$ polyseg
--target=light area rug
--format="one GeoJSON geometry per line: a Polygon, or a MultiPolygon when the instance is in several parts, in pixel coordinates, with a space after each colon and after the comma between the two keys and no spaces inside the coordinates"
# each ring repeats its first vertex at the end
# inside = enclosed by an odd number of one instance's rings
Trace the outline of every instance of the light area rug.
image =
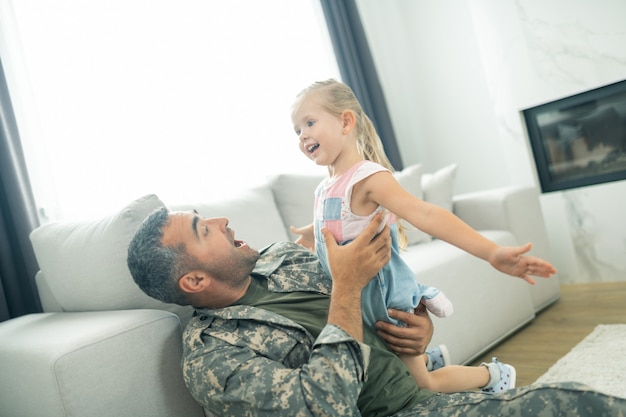
{"type": "Polygon", "coordinates": [[[567,354],[556,362],[546,373],[537,379],[536,383],[571,381],[583,383],[599,391],[617,396],[626,398],[626,324],[616,324],[614,325],[599,325],[567,354]]]}

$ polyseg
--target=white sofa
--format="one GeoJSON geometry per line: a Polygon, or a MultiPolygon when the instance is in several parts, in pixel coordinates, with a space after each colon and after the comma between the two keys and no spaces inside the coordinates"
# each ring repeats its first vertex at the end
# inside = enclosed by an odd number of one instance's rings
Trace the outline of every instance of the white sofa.
{"type": "MultiPolygon", "coordinates": [[[[102,417],[185,417],[203,416],[203,412],[187,392],[180,373],[181,345],[181,328],[191,315],[191,308],[163,304],[144,295],[133,283],[126,266],[126,251],[129,240],[144,217],[163,203],[154,195],[148,195],[131,203],[118,213],[94,221],[52,223],[39,227],[30,236],[41,269],[36,278],[45,312],[16,318],[0,324],[0,416],[15,417],[97,416],[102,417]]],[[[436,330],[432,344],[447,343],[454,363],[466,363],[532,319],[535,313],[559,298],[558,278],[544,280],[532,287],[516,279],[501,275],[485,262],[414,230],[410,237],[412,244],[404,255],[422,282],[441,288],[455,304],[455,315],[445,319],[435,319],[436,330]]],[[[549,258],[548,242],[540,209],[537,189],[514,187],[452,197],[455,165],[424,176],[418,164],[397,174],[399,181],[414,194],[453,210],[468,223],[501,244],[534,243],[533,254],[549,258]]],[[[313,189],[320,178],[292,175],[281,175],[238,195],[222,199],[198,196],[198,202],[169,207],[173,209],[195,208],[206,217],[227,216],[237,237],[259,248],[274,241],[293,239],[288,230],[289,225],[301,225],[310,221],[313,189]]]]}

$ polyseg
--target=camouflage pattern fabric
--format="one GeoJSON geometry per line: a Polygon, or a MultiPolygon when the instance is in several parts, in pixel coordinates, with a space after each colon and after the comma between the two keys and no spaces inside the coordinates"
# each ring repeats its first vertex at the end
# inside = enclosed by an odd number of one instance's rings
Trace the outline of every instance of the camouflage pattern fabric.
{"type": "MultiPolygon", "coordinates": [[[[300,325],[284,317],[256,307],[240,305],[215,310],[199,309],[186,328],[183,337],[183,376],[191,394],[204,408],[207,416],[263,417],[360,416],[357,399],[367,375],[370,352],[369,346],[357,342],[337,326],[327,325],[316,340],[300,325]]],[[[626,416],[626,400],[605,396],[579,384],[566,383],[521,388],[498,394],[485,394],[477,392],[453,394],[435,394],[416,406],[401,412],[393,417],[428,416],[626,416]]],[[[253,274],[267,277],[269,290],[280,292],[307,291],[329,294],[332,283],[321,268],[314,254],[294,244],[286,242],[265,248],[253,274]]]]}
{"type": "Polygon", "coordinates": [[[518,417],[526,416],[531,417],[554,417],[558,416],[579,417],[626,417],[626,399],[609,396],[593,390],[587,386],[573,382],[561,382],[563,383],[539,384],[513,389],[496,394],[489,394],[478,392],[471,392],[452,394],[436,394],[417,406],[399,413],[392,417],[415,417],[420,416],[437,417],[452,416],[475,417],[503,416],[518,417]]]}
{"type": "MultiPolygon", "coordinates": [[[[337,326],[327,325],[316,341],[303,327],[288,319],[262,309],[248,306],[233,306],[217,310],[197,309],[196,315],[186,327],[183,337],[183,376],[192,395],[210,415],[223,416],[360,416],[356,404],[366,373],[370,349],[367,345],[358,343],[337,326]]],[[[253,273],[268,277],[268,288],[277,292],[310,291],[326,294],[330,292],[331,282],[321,268],[314,254],[294,244],[284,242],[265,249],[253,273]]]]}
{"type": "Polygon", "coordinates": [[[356,342],[336,326],[326,326],[315,343],[304,329],[295,327],[279,316],[254,307],[238,306],[225,309],[228,319],[204,315],[194,318],[187,327],[184,336],[183,375],[193,397],[208,411],[220,416],[360,416],[356,404],[364,379],[369,356],[369,347],[356,342]]]}

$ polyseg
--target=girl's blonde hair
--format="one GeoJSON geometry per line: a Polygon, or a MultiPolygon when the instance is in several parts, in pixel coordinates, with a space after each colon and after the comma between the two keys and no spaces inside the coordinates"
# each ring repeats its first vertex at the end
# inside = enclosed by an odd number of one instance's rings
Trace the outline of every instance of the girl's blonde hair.
{"type": "Polygon", "coordinates": [[[356,120],[356,130],[357,148],[359,153],[365,160],[369,160],[377,163],[394,172],[394,170],[386,155],[380,138],[373,124],[370,119],[365,113],[353,92],[349,86],[333,79],[315,82],[297,95],[297,103],[308,97],[315,95],[321,98],[321,106],[329,113],[337,117],[341,117],[342,111],[349,110],[354,113],[356,120]]]}
{"type": "MultiPolygon", "coordinates": [[[[298,94],[296,104],[313,95],[320,97],[320,104],[327,112],[337,117],[341,117],[342,113],[346,110],[352,111],[356,119],[356,141],[357,149],[362,158],[379,164],[393,172],[394,170],[386,155],[380,138],[370,118],[366,115],[351,88],[347,85],[334,79],[315,82],[298,94]]],[[[402,220],[403,219],[397,218],[400,241],[400,247],[405,248],[407,242],[402,220]]]]}

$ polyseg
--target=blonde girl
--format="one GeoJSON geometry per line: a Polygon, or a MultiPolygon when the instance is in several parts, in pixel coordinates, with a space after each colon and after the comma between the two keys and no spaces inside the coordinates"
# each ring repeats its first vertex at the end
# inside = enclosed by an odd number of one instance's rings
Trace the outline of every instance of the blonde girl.
{"type": "MultiPolygon", "coordinates": [[[[391,214],[387,220],[393,240],[392,259],[363,291],[362,306],[364,323],[372,327],[377,320],[396,322],[387,315],[387,308],[415,311],[421,303],[436,316],[445,317],[453,312],[452,305],[440,290],[419,283],[410,269],[400,257],[402,231],[398,232],[398,220],[403,219],[415,227],[433,236],[456,246],[488,262],[498,270],[534,284],[531,274],[546,277],[556,272],[550,264],[540,259],[525,255],[531,248],[531,243],[517,247],[503,247],[485,238],[448,211],[417,198],[402,188],[392,175],[392,168],[383,150],[381,141],[371,121],[363,111],[352,90],[345,84],[332,79],[314,83],[298,95],[292,109],[292,122],[299,141],[300,150],[315,163],[327,167],[329,176],[320,183],[315,191],[314,224],[291,230],[301,235],[296,242],[317,252],[323,266],[330,275],[321,228],[331,230],[338,243],[344,244],[355,238],[379,211],[386,211],[391,214]]],[[[454,392],[479,388],[486,392],[495,392],[515,387],[515,371],[513,367],[495,360],[477,367],[459,366],[447,366],[428,373],[426,356],[401,355],[402,359],[420,387],[441,392],[454,392]]]]}

